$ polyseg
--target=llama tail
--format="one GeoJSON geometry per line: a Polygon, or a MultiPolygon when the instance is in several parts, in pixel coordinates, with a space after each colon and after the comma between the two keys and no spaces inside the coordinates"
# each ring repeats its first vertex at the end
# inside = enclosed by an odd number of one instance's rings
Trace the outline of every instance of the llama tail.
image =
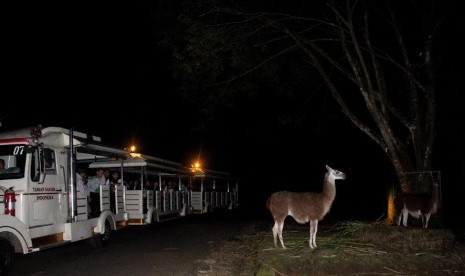
{"type": "Polygon", "coordinates": [[[266,204],[266,208],[269,209],[270,209],[270,207],[271,197],[268,197],[266,204]]]}

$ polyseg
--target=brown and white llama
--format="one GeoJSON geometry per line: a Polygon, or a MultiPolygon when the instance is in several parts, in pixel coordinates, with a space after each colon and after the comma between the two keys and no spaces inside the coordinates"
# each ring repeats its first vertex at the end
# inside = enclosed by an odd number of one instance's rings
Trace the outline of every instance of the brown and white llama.
{"type": "Polygon", "coordinates": [[[273,217],[275,223],[272,230],[274,240],[274,244],[277,248],[277,236],[283,248],[286,248],[283,241],[282,232],[285,219],[288,215],[293,217],[299,224],[304,224],[310,221],[310,229],[309,246],[316,249],[316,237],[318,221],[323,219],[330,209],[336,194],[335,179],[345,179],[345,174],[326,165],[327,172],[325,174],[322,193],[308,192],[297,192],[281,191],[271,194],[267,201],[267,207],[270,211],[273,217]]]}
{"type": "Polygon", "coordinates": [[[404,227],[407,227],[408,216],[410,215],[415,218],[421,218],[423,228],[428,228],[428,223],[431,215],[436,213],[438,209],[439,199],[439,184],[433,181],[431,191],[430,193],[399,193],[396,197],[394,202],[396,210],[399,212],[398,216],[397,225],[400,226],[401,220],[404,227]]]}

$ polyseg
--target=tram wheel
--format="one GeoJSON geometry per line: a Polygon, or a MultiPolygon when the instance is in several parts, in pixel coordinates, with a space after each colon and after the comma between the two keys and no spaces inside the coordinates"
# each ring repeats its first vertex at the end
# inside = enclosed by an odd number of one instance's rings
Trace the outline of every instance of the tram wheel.
{"type": "Polygon", "coordinates": [[[158,216],[156,212],[153,212],[152,215],[151,220],[151,224],[150,222],[151,227],[156,227],[158,223],[158,216]]]}
{"type": "Polygon", "coordinates": [[[13,269],[13,265],[15,253],[13,245],[7,240],[3,238],[0,238],[0,275],[7,275],[13,269]]]}
{"type": "Polygon", "coordinates": [[[109,222],[107,220],[105,223],[104,233],[103,234],[95,235],[92,237],[88,239],[90,246],[94,248],[99,247],[103,245],[107,245],[110,243],[111,237],[111,227],[109,222]]]}
{"type": "Polygon", "coordinates": [[[111,227],[109,222],[107,220],[105,223],[104,233],[100,235],[100,239],[101,239],[103,245],[108,245],[110,243],[111,237],[111,227]]]}

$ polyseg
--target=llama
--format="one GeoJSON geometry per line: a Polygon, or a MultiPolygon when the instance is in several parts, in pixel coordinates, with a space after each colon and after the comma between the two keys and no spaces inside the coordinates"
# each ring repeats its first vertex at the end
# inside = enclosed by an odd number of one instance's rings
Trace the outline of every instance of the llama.
{"type": "Polygon", "coordinates": [[[431,215],[436,213],[438,208],[439,196],[439,184],[433,181],[431,193],[401,193],[396,197],[394,202],[396,210],[399,210],[397,225],[400,226],[401,220],[404,227],[407,227],[408,216],[410,215],[415,218],[422,218],[422,225],[426,230],[431,215]]]}
{"type": "Polygon", "coordinates": [[[270,211],[273,217],[275,223],[272,229],[275,247],[277,247],[277,236],[283,248],[286,249],[283,240],[282,234],[285,218],[289,215],[293,217],[299,224],[304,224],[310,221],[310,230],[309,245],[311,249],[316,248],[316,236],[319,219],[321,221],[329,211],[336,194],[335,179],[345,179],[345,174],[326,165],[327,172],[325,174],[322,193],[306,192],[296,192],[282,191],[274,193],[267,199],[267,207],[270,211]]]}

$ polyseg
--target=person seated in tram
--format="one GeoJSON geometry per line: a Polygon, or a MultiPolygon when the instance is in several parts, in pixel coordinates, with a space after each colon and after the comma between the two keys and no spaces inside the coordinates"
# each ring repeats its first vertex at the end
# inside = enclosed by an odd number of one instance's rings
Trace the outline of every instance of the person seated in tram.
{"type": "Polygon", "coordinates": [[[154,190],[157,191],[158,191],[160,187],[159,188],[159,184],[158,181],[155,181],[153,187],[154,185],[154,190]]]}
{"type": "Polygon", "coordinates": [[[100,214],[100,186],[101,186],[105,185],[106,181],[103,168],[98,168],[95,172],[95,176],[88,179],[88,187],[90,194],[91,217],[98,217],[100,214]]]}
{"type": "Polygon", "coordinates": [[[90,212],[90,192],[88,188],[88,183],[86,170],[82,168],[78,168],[76,174],[76,191],[81,195],[78,195],[78,199],[80,197],[85,197],[88,204],[88,208],[87,212],[91,213],[90,212]]]}
{"type": "Polygon", "coordinates": [[[111,175],[110,170],[106,168],[107,169],[104,169],[105,185],[109,185],[111,182],[111,175]]]}
{"type": "Polygon", "coordinates": [[[84,168],[78,168],[76,174],[76,189],[78,193],[79,191],[81,195],[86,197],[89,196],[89,192],[87,182],[87,174],[84,168]]]}
{"type": "Polygon", "coordinates": [[[122,180],[119,176],[119,174],[117,170],[113,170],[115,171],[111,171],[109,177],[107,181],[109,183],[110,189],[110,208],[115,214],[116,210],[116,205],[115,190],[116,190],[118,186],[122,184],[122,180]]]}
{"type": "Polygon", "coordinates": [[[132,184],[130,188],[132,190],[141,190],[141,186],[138,180],[134,180],[133,179],[132,184]]]}
{"type": "Polygon", "coordinates": [[[117,170],[113,170],[115,171],[110,172],[109,182],[110,186],[110,191],[114,191],[118,186],[122,184],[122,180],[119,176],[119,172],[117,170]]]}
{"type": "Polygon", "coordinates": [[[147,180],[144,186],[144,190],[148,190],[152,191],[153,189],[153,182],[152,182],[148,180],[147,180]]]}
{"type": "Polygon", "coordinates": [[[5,163],[4,159],[0,158],[0,173],[4,172],[5,170],[6,172],[5,163]]]}

